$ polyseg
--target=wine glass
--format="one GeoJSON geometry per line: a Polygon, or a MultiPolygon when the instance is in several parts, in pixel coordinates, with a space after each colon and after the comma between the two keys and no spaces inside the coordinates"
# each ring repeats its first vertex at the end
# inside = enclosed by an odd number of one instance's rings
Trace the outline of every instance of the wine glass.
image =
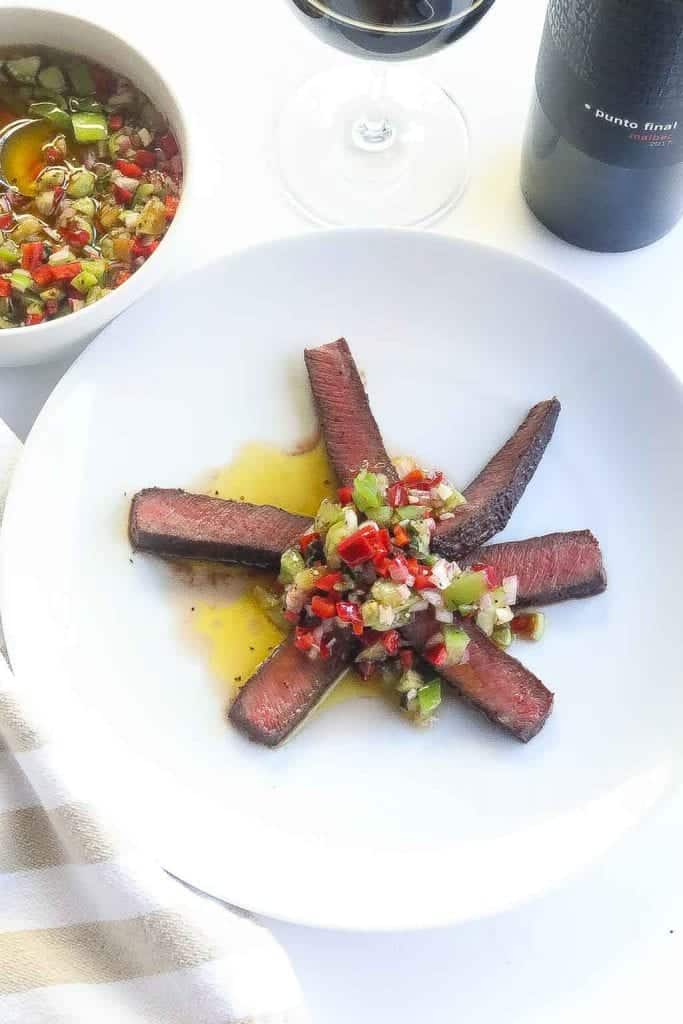
{"type": "Polygon", "coordinates": [[[432,54],[468,32],[492,6],[495,0],[286,0],[303,23],[329,44],[376,64],[360,61],[319,74],[304,84],[284,105],[278,131],[279,168],[287,191],[294,203],[316,222],[328,225],[377,225],[416,226],[432,222],[447,212],[461,197],[467,181],[469,164],[469,136],[465,117],[454,99],[433,80],[391,66],[387,63],[432,54]]]}

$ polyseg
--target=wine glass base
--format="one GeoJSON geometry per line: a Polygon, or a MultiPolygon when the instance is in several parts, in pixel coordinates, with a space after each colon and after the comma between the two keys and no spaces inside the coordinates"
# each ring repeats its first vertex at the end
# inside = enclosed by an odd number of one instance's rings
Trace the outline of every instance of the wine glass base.
{"type": "Polygon", "coordinates": [[[345,66],[320,74],[306,82],[286,102],[280,116],[277,133],[278,163],[285,190],[297,207],[316,223],[328,226],[418,226],[433,222],[452,209],[466,188],[469,166],[469,135],[465,118],[455,101],[436,83],[402,67],[376,70],[368,64],[345,66]]]}

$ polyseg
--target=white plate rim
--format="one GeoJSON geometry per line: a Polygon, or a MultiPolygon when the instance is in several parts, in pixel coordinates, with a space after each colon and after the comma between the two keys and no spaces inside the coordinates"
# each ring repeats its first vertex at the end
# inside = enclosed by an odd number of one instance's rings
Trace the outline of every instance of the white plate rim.
{"type": "MultiPolygon", "coordinates": [[[[645,339],[619,315],[582,288],[531,260],[499,248],[434,232],[425,233],[411,229],[343,228],[285,237],[247,247],[215,261],[208,266],[224,266],[228,273],[231,264],[238,262],[246,255],[268,250],[287,250],[294,246],[331,241],[340,236],[373,237],[409,236],[436,239],[455,249],[475,249],[487,254],[493,259],[523,265],[540,279],[546,278],[577,294],[583,302],[600,316],[610,318],[638,349],[648,357],[674,386],[679,398],[683,397],[683,384],[659,353],[649,345],[645,339]]],[[[471,920],[489,913],[468,914],[466,918],[455,917],[451,908],[442,915],[433,912],[423,920],[397,918],[385,925],[380,921],[336,921],[322,920],[313,912],[300,911],[287,897],[275,906],[270,900],[266,905],[253,898],[248,901],[239,901],[247,910],[286,921],[314,927],[371,931],[417,930],[450,925],[460,920],[471,920]]],[[[70,374],[85,360],[94,357],[95,344],[79,357],[55,388],[36,420],[36,426],[48,420],[60,404],[62,390],[68,387],[70,374]]],[[[214,886],[204,886],[183,858],[158,854],[159,858],[170,873],[185,879],[195,887],[211,892],[214,886]]],[[[29,436],[14,475],[7,502],[10,522],[14,511],[15,496],[19,487],[14,481],[21,481],[32,452],[34,429],[29,436]]],[[[3,525],[0,541],[0,593],[3,607],[10,586],[2,553],[6,540],[6,531],[3,525]]],[[[7,645],[11,655],[15,648],[12,613],[7,616],[7,645]]],[[[150,303],[163,292],[164,285],[160,285],[143,300],[150,303]]],[[[140,844],[152,853],[156,844],[143,837],[140,844]]],[[[521,901],[516,899],[508,905],[497,908],[495,913],[510,909],[521,901]]],[[[190,272],[187,276],[198,276],[205,272],[205,267],[190,272]]]]}

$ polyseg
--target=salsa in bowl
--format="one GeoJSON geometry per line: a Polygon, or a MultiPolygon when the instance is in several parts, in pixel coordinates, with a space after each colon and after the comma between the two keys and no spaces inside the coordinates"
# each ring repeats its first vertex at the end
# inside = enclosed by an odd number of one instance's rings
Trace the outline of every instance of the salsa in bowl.
{"type": "Polygon", "coordinates": [[[131,80],[87,59],[50,48],[0,48],[0,329],[31,326],[76,312],[101,299],[125,283],[156,251],[177,211],[183,180],[182,159],[177,141],[165,117],[131,80]]]}
{"type": "Polygon", "coordinates": [[[171,88],[149,60],[127,41],[89,21],[47,10],[22,7],[0,9],[0,366],[28,364],[58,357],[92,340],[99,329],[162,278],[173,265],[190,166],[188,123],[171,88]]]}

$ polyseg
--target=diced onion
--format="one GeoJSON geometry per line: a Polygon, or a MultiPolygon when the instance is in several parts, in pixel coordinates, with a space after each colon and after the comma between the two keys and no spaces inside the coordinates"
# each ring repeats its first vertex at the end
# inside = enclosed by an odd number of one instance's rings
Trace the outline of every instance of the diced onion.
{"type": "Polygon", "coordinates": [[[454,620],[454,613],[445,609],[437,609],[435,612],[435,617],[436,621],[443,623],[452,624],[454,620]]]}
{"type": "Polygon", "coordinates": [[[416,463],[412,458],[405,456],[399,457],[392,460],[398,476],[402,479],[403,478],[416,468],[416,463]]]}
{"type": "Polygon", "coordinates": [[[517,603],[518,587],[518,575],[505,577],[502,582],[503,589],[504,589],[508,605],[513,606],[517,603]]]}
{"type": "Polygon", "coordinates": [[[345,525],[352,530],[356,530],[358,527],[358,519],[354,508],[350,506],[345,506],[343,510],[345,525]]]}
{"type": "Polygon", "coordinates": [[[380,627],[390,628],[393,624],[395,617],[394,609],[386,605],[379,604],[379,615],[378,615],[380,627]]]}
{"type": "Polygon", "coordinates": [[[425,649],[437,646],[443,643],[443,633],[439,630],[428,639],[425,644],[425,649]]]}
{"type": "MultiPolygon", "coordinates": [[[[139,185],[138,179],[130,177],[120,174],[115,183],[121,188],[125,189],[127,191],[134,193],[139,185]]],[[[113,171],[112,173],[112,179],[113,177],[113,171]]]]}
{"type": "Polygon", "coordinates": [[[477,615],[476,620],[476,624],[480,630],[488,636],[492,635],[496,619],[496,612],[494,608],[484,610],[480,610],[477,615]]]}
{"type": "Polygon", "coordinates": [[[446,589],[450,584],[456,574],[457,566],[443,558],[439,558],[431,568],[430,574],[436,585],[437,589],[442,590],[446,589]]]}
{"type": "Polygon", "coordinates": [[[405,563],[401,564],[401,562],[392,561],[389,565],[389,573],[392,580],[399,583],[403,583],[406,582],[410,575],[409,569],[405,563]]]}
{"type": "Polygon", "coordinates": [[[306,602],[307,596],[307,592],[295,586],[288,586],[285,592],[285,606],[287,611],[297,613],[302,610],[306,602]]]}
{"type": "Polygon", "coordinates": [[[122,220],[126,229],[132,232],[136,230],[141,215],[135,211],[125,211],[122,215],[122,220]]]}

